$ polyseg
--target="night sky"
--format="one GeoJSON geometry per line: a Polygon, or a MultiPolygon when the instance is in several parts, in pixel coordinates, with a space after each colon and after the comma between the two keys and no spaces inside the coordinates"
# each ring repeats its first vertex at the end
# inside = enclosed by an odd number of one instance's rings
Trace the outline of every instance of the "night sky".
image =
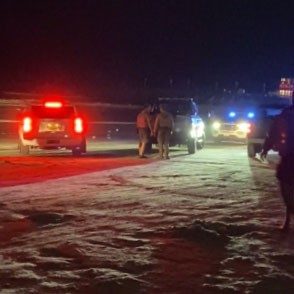
{"type": "Polygon", "coordinates": [[[144,1],[136,0],[114,1],[110,0],[56,1],[12,1],[1,0],[0,8],[1,46],[0,91],[36,91],[42,89],[59,89],[64,92],[97,96],[124,96],[133,95],[140,88],[189,87],[203,91],[210,89],[218,83],[219,87],[234,87],[235,81],[248,91],[260,91],[264,82],[270,88],[276,86],[281,76],[293,76],[294,24],[290,1],[227,0],[211,1],[166,1],[154,0],[144,1]]]}

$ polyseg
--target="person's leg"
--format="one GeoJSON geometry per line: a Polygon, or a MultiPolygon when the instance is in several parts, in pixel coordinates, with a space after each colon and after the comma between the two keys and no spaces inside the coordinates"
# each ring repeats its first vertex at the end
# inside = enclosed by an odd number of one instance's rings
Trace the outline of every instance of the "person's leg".
{"type": "Polygon", "coordinates": [[[139,145],[139,156],[144,158],[145,154],[146,145],[148,141],[147,133],[145,129],[140,129],[139,132],[139,136],[140,140],[139,145]]]}
{"type": "Polygon", "coordinates": [[[283,231],[287,231],[289,229],[290,223],[290,215],[291,209],[290,209],[293,204],[294,189],[294,185],[291,183],[285,182],[287,181],[280,180],[280,184],[281,194],[286,207],[286,211],[284,225],[283,223],[282,229],[283,231]]]}
{"type": "Polygon", "coordinates": [[[139,142],[138,145],[138,150],[139,156],[141,156],[142,148],[143,137],[143,133],[141,128],[139,128],[138,131],[139,142]]]}
{"type": "Polygon", "coordinates": [[[139,155],[140,157],[144,157],[145,155],[144,156],[145,152],[146,144],[145,142],[142,142],[139,150],[139,155]]]}
{"type": "Polygon", "coordinates": [[[140,138],[139,137],[138,150],[138,154],[140,155],[141,154],[141,150],[142,142],[140,138]]]}
{"type": "Polygon", "coordinates": [[[165,129],[164,134],[164,157],[167,159],[169,159],[169,143],[170,135],[170,131],[169,129],[165,129]]]}
{"type": "Polygon", "coordinates": [[[159,157],[159,158],[163,158],[163,144],[164,142],[163,133],[162,129],[159,129],[158,132],[157,141],[158,141],[159,157]]]}

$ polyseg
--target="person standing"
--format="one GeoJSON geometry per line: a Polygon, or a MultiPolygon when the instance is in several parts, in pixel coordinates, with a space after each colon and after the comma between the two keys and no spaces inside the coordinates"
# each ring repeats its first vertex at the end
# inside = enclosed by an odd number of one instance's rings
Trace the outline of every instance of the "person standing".
{"type": "Polygon", "coordinates": [[[164,159],[169,159],[169,144],[170,138],[174,125],[174,121],[172,115],[169,113],[164,109],[164,105],[160,105],[159,108],[160,112],[157,115],[155,121],[154,129],[153,134],[157,135],[157,139],[159,151],[159,158],[161,159],[166,158],[164,159]]]}
{"type": "Polygon", "coordinates": [[[148,105],[137,115],[136,124],[137,129],[139,138],[139,144],[138,149],[139,157],[142,158],[146,158],[145,153],[146,146],[149,141],[152,134],[151,117],[150,118],[151,107],[152,106],[148,105]]]}
{"type": "Polygon", "coordinates": [[[284,109],[281,114],[277,116],[273,123],[271,127],[264,143],[262,151],[260,156],[263,161],[266,158],[267,154],[270,149],[274,149],[278,151],[280,156],[280,161],[277,167],[276,172],[276,176],[279,181],[280,190],[286,209],[286,214],[284,223],[282,227],[282,231],[288,231],[290,224],[290,220],[291,214],[294,214],[294,103],[294,94],[293,92],[292,101],[292,105],[284,109]]]}

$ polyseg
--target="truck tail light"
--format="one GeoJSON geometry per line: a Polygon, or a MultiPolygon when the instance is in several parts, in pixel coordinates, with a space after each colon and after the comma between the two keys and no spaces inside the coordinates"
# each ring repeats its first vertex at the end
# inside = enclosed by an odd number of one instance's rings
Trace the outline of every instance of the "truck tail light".
{"type": "Polygon", "coordinates": [[[23,118],[23,131],[24,133],[28,133],[32,132],[33,128],[33,121],[31,117],[27,116],[23,118]]]}
{"type": "Polygon", "coordinates": [[[75,133],[80,134],[82,134],[84,131],[84,122],[82,118],[78,117],[77,116],[74,120],[74,129],[75,133]]]}
{"type": "Polygon", "coordinates": [[[37,134],[38,130],[38,125],[39,123],[37,119],[33,117],[29,114],[26,114],[21,120],[21,127],[24,139],[30,140],[35,138],[37,134]]]}

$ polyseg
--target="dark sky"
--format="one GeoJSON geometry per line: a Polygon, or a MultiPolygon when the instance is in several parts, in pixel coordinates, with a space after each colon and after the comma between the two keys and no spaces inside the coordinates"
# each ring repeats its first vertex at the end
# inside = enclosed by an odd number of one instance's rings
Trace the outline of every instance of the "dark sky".
{"type": "Polygon", "coordinates": [[[98,1],[85,0],[79,1],[70,0],[12,1],[1,0],[0,9],[1,47],[0,90],[26,91],[50,87],[62,88],[74,93],[107,95],[113,88],[120,89],[126,93],[144,85],[144,77],[148,87],[168,87],[169,79],[173,79],[173,87],[183,87],[190,79],[190,85],[203,89],[209,88],[217,82],[222,87],[233,87],[235,81],[250,91],[260,89],[263,82],[267,83],[269,87],[275,86],[281,76],[294,76],[293,70],[294,34],[293,9],[288,1],[235,0],[171,1],[150,0],[146,1],[135,0],[115,1],[110,0],[98,1]]]}

